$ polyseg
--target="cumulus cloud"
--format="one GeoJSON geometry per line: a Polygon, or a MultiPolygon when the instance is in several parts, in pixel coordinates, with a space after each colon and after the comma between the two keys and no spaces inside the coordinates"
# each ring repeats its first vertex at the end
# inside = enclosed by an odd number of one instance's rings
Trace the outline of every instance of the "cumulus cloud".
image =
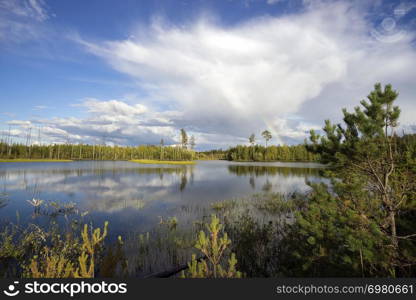
{"type": "MultiPolygon", "coordinates": [[[[390,83],[400,92],[398,104],[402,107],[402,125],[414,129],[416,108],[414,79],[416,75],[416,52],[414,46],[415,32],[390,21],[372,24],[368,6],[357,6],[357,2],[342,2],[304,1],[305,7],[299,12],[275,17],[271,16],[251,19],[231,26],[225,26],[203,17],[194,22],[180,26],[169,24],[157,18],[148,26],[139,28],[123,40],[93,41],[80,38],[73,38],[93,54],[101,58],[114,69],[131,77],[147,98],[105,100],[87,99],[77,107],[87,112],[86,118],[60,118],[31,121],[42,127],[49,138],[64,141],[67,137],[80,142],[94,142],[105,141],[118,144],[158,143],[162,137],[168,143],[178,143],[178,129],[183,128],[195,135],[200,148],[226,147],[234,144],[247,142],[247,137],[253,132],[260,138],[260,132],[268,128],[272,133],[274,143],[301,143],[311,128],[321,128],[324,119],[340,120],[342,107],[353,108],[368,94],[375,82],[390,83]]],[[[390,12],[394,18],[396,9],[402,8],[402,3],[390,12]]]]}
{"type": "Polygon", "coordinates": [[[29,127],[31,124],[31,122],[26,120],[10,120],[12,121],[8,121],[7,124],[12,126],[13,125],[19,126],[22,127],[29,127]]]}
{"type": "Polygon", "coordinates": [[[133,116],[141,114],[147,111],[147,109],[143,104],[138,104],[131,106],[121,101],[116,100],[112,100],[103,102],[95,99],[88,99],[81,105],[87,108],[90,113],[98,114],[122,116],[133,116]]]}
{"type": "MultiPolygon", "coordinates": [[[[33,143],[65,143],[69,142],[74,143],[100,143],[126,145],[149,144],[158,144],[163,137],[166,144],[176,144],[178,141],[178,131],[167,117],[177,115],[174,113],[164,112],[163,116],[157,112],[149,111],[147,107],[141,104],[134,104],[132,105],[120,100],[101,100],[89,98],[76,106],[86,110],[87,114],[84,118],[79,118],[71,117],[67,118],[35,119],[30,121],[22,120],[13,120],[6,123],[11,126],[13,133],[9,135],[16,139],[13,140],[19,142],[26,141],[29,134],[33,143]]],[[[4,130],[0,133],[4,136],[9,136],[8,130],[4,130]]]]}
{"type": "Polygon", "coordinates": [[[403,31],[401,38],[394,43],[385,43],[371,34],[375,27],[367,20],[366,12],[354,8],[351,3],[343,2],[321,4],[316,1],[300,13],[278,17],[257,18],[234,26],[225,28],[202,18],[198,22],[182,27],[169,26],[159,20],[154,22],[149,28],[138,30],[134,38],[96,43],[79,40],[92,53],[101,57],[115,69],[130,76],[155,99],[163,99],[166,104],[181,112],[180,118],[172,120],[177,128],[186,127],[202,134],[220,134],[232,136],[236,139],[244,139],[252,132],[258,132],[269,127],[278,142],[302,140],[307,134],[306,129],[322,124],[324,118],[340,117],[340,107],[353,107],[368,94],[375,82],[392,83],[401,93],[399,104],[404,108],[403,122],[411,122],[416,109],[413,99],[416,89],[412,81],[416,74],[416,53],[412,44],[414,37],[410,32],[403,31]]]}

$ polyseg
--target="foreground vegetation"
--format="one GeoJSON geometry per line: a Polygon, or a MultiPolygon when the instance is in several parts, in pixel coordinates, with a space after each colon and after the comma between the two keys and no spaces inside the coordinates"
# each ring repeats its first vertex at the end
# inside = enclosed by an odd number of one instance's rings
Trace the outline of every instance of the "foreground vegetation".
{"type": "MultiPolygon", "coordinates": [[[[104,224],[103,229],[90,226],[86,224],[82,225],[79,218],[74,218],[63,227],[54,222],[49,223],[50,227],[46,230],[34,224],[30,224],[25,227],[14,224],[8,224],[0,234],[0,276],[5,277],[51,278],[84,278],[126,276],[139,273],[143,271],[151,272],[157,263],[167,263],[174,266],[178,264],[178,256],[181,248],[188,250],[185,260],[189,261],[183,272],[173,271],[172,275],[194,278],[211,277],[241,277],[242,273],[236,270],[237,261],[234,254],[229,249],[231,242],[228,238],[218,217],[212,214],[211,221],[206,224],[200,223],[206,226],[205,230],[201,229],[197,235],[195,229],[190,236],[176,231],[177,221],[175,217],[161,222],[157,231],[145,235],[141,234],[133,240],[124,241],[121,236],[112,244],[105,243],[108,232],[108,221],[104,224]],[[136,254],[128,259],[126,254],[134,241],[136,254]]],[[[60,213],[68,222],[68,218],[74,211],[72,205],[70,210],[56,204],[55,213],[60,213]]],[[[42,202],[35,205],[35,212],[40,214],[42,202]]],[[[79,216],[85,215],[81,212],[79,216]]]]}

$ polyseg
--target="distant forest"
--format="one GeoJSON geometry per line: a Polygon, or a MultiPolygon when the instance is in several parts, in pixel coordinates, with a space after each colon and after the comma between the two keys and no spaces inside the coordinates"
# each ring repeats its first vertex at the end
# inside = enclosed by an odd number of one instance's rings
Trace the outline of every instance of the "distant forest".
{"type": "Polygon", "coordinates": [[[195,152],[186,148],[165,146],[142,145],[140,146],[115,146],[99,145],[77,144],[70,144],[34,145],[27,146],[22,144],[7,144],[3,142],[0,145],[0,158],[17,159],[57,159],[86,160],[127,160],[142,159],[165,160],[191,160],[195,159],[195,152]]]}
{"type": "Polygon", "coordinates": [[[307,151],[305,145],[286,146],[271,146],[265,147],[261,145],[248,146],[240,145],[231,148],[227,150],[214,150],[202,152],[196,152],[185,147],[177,147],[157,145],[123,146],[94,145],[84,144],[63,144],[39,145],[9,144],[0,141],[0,158],[15,159],[60,159],[83,160],[126,160],[141,159],[164,160],[193,160],[197,159],[208,160],[218,159],[222,160],[237,161],[317,161],[320,156],[307,151]]]}
{"type": "MultiPolygon", "coordinates": [[[[274,145],[266,146],[255,144],[254,135],[249,136],[250,145],[238,145],[225,150],[221,149],[217,149],[205,151],[195,151],[195,138],[191,136],[191,141],[189,144],[187,135],[185,131],[181,128],[181,144],[177,146],[165,146],[162,139],[160,145],[119,146],[80,144],[71,144],[27,145],[20,143],[8,143],[4,141],[0,141],[0,158],[5,159],[46,159],[95,160],[129,160],[140,159],[163,160],[176,160],[180,161],[191,160],[222,160],[246,162],[269,162],[274,161],[297,162],[317,162],[321,161],[320,154],[309,150],[306,144],[290,145],[274,145]]],[[[398,138],[402,140],[413,140],[415,135],[406,134],[398,138]]],[[[270,133],[266,129],[265,133],[270,133]]],[[[271,134],[267,137],[271,138],[271,134]]]]}
{"type": "Polygon", "coordinates": [[[229,149],[226,154],[226,159],[232,161],[319,161],[319,155],[308,151],[305,146],[301,144],[302,145],[298,145],[288,146],[289,145],[276,146],[272,145],[272,146],[265,147],[261,145],[247,146],[243,146],[239,145],[235,147],[229,149]]]}

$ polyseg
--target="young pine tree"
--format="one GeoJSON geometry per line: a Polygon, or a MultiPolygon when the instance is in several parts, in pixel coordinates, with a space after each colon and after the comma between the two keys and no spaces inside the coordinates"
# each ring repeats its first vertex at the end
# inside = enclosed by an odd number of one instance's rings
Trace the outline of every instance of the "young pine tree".
{"type": "Polygon", "coordinates": [[[220,222],[219,218],[212,214],[210,224],[206,224],[208,234],[201,230],[198,236],[195,246],[204,256],[200,261],[197,260],[195,255],[192,255],[192,259],[190,263],[188,263],[188,268],[187,272],[182,272],[181,277],[196,278],[241,278],[243,274],[236,269],[237,261],[234,253],[228,254],[227,251],[231,243],[226,232],[223,232],[223,226],[220,222]]]}

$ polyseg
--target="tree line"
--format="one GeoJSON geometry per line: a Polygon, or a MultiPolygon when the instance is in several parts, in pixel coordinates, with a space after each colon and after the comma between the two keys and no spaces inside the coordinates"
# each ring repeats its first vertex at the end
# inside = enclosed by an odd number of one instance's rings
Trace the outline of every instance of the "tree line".
{"type": "Polygon", "coordinates": [[[397,136],[397,128],[399,124],[400,108],[394,104],[399,94],[389,85],[376,84],[373,91],[351,112],[343,109],[343,124],[332,124],[329,120],[325,121],[322,135],[311,130],[308,150],[321,156],[321,161],[331,167],[325,174],[331,181],[331,187],[323,183],[310,185],[314,192],[310,193],[306,209],[297,212],[298,221],[295,226],[297,235],[293,237],[298,245],[303,245],[297,251],[301,269],[313,276],[338,276],[414,276],[416,272],[416,145],[416,135],[397,136]]]}
{"type": "Polygon", "coordinates": [[[195,158],[195,152],[185,148],[159,145],[123,146],[94,145],[84,144],[62,144],[40,145],[26,145],[17,143],[9,144],[4,142],[0,142],[0,158],[7,159],[59,159],[82,160],[126,160],[141,159],[164,160],[191,160],[195,158]]]}
{"type": "Polygon", "coordinates": [[[285,161],[302,162],[319,161],[319,154],[308,151],[307,147],[303,144],[293,145],[272,145],[268,146],[268,142],[272,139],[272,133],[268,130],[264,130],[261,134],[265,141],[265,146],[256,144],[256,137],[254,133],[249,136],[248,140],[250,145],[238,145],[225,150],[220,149],[216,150],[211,150],[202,152],[198,152],[198,157],[201,159],[206,159],[210,160],[215,159],[234,161],[257,161],[261,162],[268,161],[285,161]]]}
{"type": "Polygon", "coordinates": [[[10,138],[0,141],[0,158],[7,159],[28,159],[79,160],[129,160],[140,159],[163,160],[192,160],[196,158],[196,154],[194,150],[196,143],[195,137],[192,135],[189,139],[185,130],[181,128],[180,133],[181,142],[179,146],[166,146],[162,138],[159,145],[120,146],[115,145],[111,146],[99,144],[98,145],[82,144],[51,144],[47,145],[31,144],[27,141],[32,140],[29,136],[31,130],[29,130],[26,144],[9,142],[10,138]]]}
{"type": "Polygon", "coordinates": [[[319,158],[319,154],[313,153],[308,150],[305,145],[301,144],[299,145],[282,145],[276,146],[274,145],[265,147],[261,145],[253,145],[249,146],[241,145],[228,149],[225,156],[227,160],[234,161],[317,161],[319,158]]]}

